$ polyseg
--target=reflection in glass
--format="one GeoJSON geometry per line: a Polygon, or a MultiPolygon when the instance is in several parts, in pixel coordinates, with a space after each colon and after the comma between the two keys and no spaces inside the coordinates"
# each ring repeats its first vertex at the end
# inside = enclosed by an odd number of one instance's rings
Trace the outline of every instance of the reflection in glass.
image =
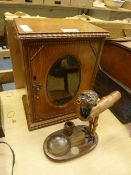
{"type": "Polygon", "coordinates": [[[50,70],[47,78],[47,82],[46,87],[47,85],[47,91],[48,97],[51,102],[56,105],[61,105],[65,104],[71,100],[77,92],[80,82],[80,67],[78,62],[76,58],[72,56],[68,55],[60,58],[53,64],[50,70]]]}

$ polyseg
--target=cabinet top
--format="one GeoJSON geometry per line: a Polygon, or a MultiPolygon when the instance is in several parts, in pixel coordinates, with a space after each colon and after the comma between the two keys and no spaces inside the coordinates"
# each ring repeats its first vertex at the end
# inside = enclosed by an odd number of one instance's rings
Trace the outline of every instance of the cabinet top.
{"type": "Polygon", "coordinates": [[[104,38],[109,35],[109,32],[88,22],[83,21],[79,19],[72,19],[46,18],[19,18],[14,20],[14,24],[16,29],[17,37],[21,39],[36,38],[34,39],[53,38],[74,38],[93,37],[104,37],[104,38]]]}

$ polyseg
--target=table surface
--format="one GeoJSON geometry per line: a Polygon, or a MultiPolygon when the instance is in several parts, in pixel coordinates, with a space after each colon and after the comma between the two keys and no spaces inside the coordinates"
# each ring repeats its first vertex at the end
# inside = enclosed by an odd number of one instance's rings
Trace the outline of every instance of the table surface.
{"type": "Polygon", "coordinates": [[[121,45],[130,49],[131,49],[131,41],[126,41],[128,42],[120,42],[121,45]]]}
{"type": "MultiPolygon", "coordinates": [[[[36,130],[32,131],[28,131],[28,129],[24,111],[21,97],[25,93],[25,89],[21,89],[17,90],[5,91],[0,93],[2,111],[4,118],[5,137],[0,139],[9,143],[13,149],[15,153],[16,157],[16,161],[14,169],[14,175],[78,175],[88,175],[86,174],[93,175],[131,175],[131,123],[124,125],[118,121],[118,120],[108,109],[100,115],[99,124],[97,129],[97,133],[99,137],[99,141],[97,146],[94,150],[87,154],[78,158],[66,162],[58,163],[54,162],[50,160],[44,155],[43,150],[43,143],[46,137],[52,132],[63,128],[64,123],[59,124],[36,130]]],[[[7,175],[11,174],[11,169],[12,157],[9,148],[5,145],[0,145],[0,175],[7,175]]],[[[79,119],[75,119],[74,121],[76,125],[79,124],[83,124],[79,119]]]]}

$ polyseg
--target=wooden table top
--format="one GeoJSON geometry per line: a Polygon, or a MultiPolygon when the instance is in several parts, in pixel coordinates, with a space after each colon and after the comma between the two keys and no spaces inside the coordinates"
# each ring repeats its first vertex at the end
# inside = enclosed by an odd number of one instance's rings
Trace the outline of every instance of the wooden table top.
{"type": "Polygon", "coordinates": [[[34,34],[51,33],[59,33],[57,34],[64,33],[72,33],[76,32],[81,33],[79,32],[92,33],[107,33],[108,35],[108,31],[105,30],[92,24],[86,22],[78,19],[76,20],[77,19],[54,18],[44,18],[46,19],[40,18],[17,18],[16,17],[15,22],[18,32],[18,34],[25,34],[30,33],[28,34],[36,33],[34,34]],[[64,31],[65,30],[67,31],[64,31]]]}
{"type": "MultiPolygon", "coordinates": [[[[50,160],[44,155],[43,150],[43,143],[46,137],[52,132],[63,128],[64,123],[59,124],[36,130],[32,131],[28,131],[26,120],[21,97],[25,93],[25,89],[6,91],[0,93],[2,112],[4,116],[5,137],[0,139],[9,143],[13,149],[15,153],[16,157],[16,163],[14,169],[14,175],[81,175],[79,174],[85,175],[89,174],[90,175],[131,175],[131,123],[124,125],[118,121],[118,120],[108,109],[100,115],[99,124],[97,129],[97,133],[99,137],[99,142],[95,149],[89,153],[79,158],[69,161],[60,163],[56,163],[50,160]]],[[[11,174],[11,170],[12,158],[10,151],[6,145],[0,145],[0,174],[5,175],[11,174]]],[[[87,124],[84,122],[82,122],[78,119],[74,120],[75,124],[87,124]]]]}

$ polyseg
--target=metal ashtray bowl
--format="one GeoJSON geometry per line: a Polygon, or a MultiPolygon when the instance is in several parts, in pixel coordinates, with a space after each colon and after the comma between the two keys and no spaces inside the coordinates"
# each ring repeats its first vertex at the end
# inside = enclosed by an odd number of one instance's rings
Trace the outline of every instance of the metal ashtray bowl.
{"type": "Polygon", "coordinates": [[[55,156],[63,156],[67,153],[68,153],[71,147],[71,143],[70,142],[66,136],[62,134],[58,135],[54,135],[50,137],[47,143],[47,148],[49,153],[55,156]]]}
{"type": "Polygon", "coordinates": [[[121,7],[125,1],[123,0],[104,0],[105,5],[110,8],[116,9],[121,7]]]}

